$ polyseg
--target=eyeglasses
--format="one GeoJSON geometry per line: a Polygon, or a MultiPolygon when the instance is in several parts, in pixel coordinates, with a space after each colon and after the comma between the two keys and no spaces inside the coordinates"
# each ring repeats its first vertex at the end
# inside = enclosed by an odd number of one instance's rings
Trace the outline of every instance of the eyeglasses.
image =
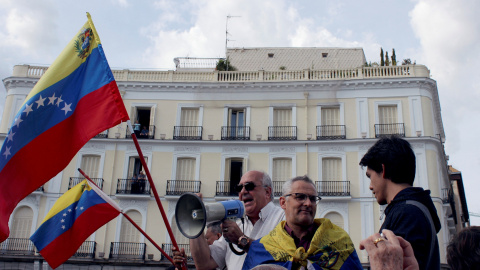
{"type": "MultiPolygon", "coordinates": [[[[241,192],[241,191],[244,187],[246,191],[250,191],[254,190],[257,186],[257,185],[256,185],[252,182],[248,182],[244,184],[240,184],[236,186],[236,190],[237,192],[241,192]]],[[[258,185],[258,187],[259,186],[261,185],[258,185]]],[[[267,186],[262,186],[265,187],[267,186]]]]}
{"type": "Polygon", "coordinates": [[[313,203],[317,203],[321,200],[321,196],[309,195],[302,193],[292,193],[290,194],[284,195],[284,197],[292,196],[293,195],[296,200],[300,203],[304,203],[305,202],[307,198],[313,203]]]}

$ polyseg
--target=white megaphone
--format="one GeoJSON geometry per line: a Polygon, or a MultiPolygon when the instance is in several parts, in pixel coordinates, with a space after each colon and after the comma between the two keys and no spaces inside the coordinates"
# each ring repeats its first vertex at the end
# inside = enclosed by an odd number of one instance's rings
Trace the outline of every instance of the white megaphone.
{"type": "Polygon", "coordinates": [[[186,193],[181,196],[176,204],[175,215],[177,225],[181,233],[186,237],[192,239],[199,237],[203,232],[206,224],[216,221],[220,221],[229,218],[244,218],[245,212],[243,202],[239,200],[231,200],[204,204],[200,197],[192,193],[186,193]]]}

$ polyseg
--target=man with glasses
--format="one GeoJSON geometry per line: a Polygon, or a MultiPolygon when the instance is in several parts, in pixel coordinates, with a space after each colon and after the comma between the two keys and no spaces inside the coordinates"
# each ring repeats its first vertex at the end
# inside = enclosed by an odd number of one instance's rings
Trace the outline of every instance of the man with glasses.
{"type": "MultiPolygon", "coordinates": [[[[241,269],[250,245],[253,241],[266,235],[281,221],[285,219],[285,215],[281,208],[273,204],[272,180],[266,173],[258,171],[249,171],[243,175],[237,188],[239,195],[239,200],[244,202],[246,217],[245,219],[236,221],[226,220],[222,222],[223,237],[222,237],[209,246],[204,237],[199,237],[195,239],[190,239],[190,250],[195,263],[196,269],[200,270],[204,269],[208,270],[217,268],[224,269],[241,269]]],[[[174,251],[175,256],[184,256],[182,252],[174,251]]]]}
{"type": "Polygon", "coordinates": [[[243,267],[246,270],[262,264],[273,264],[280,265],[289,269],[332,269],[363,269],[356,252],[352,241],[347,233],[341,228],[335,225],[329,220],[325,218],[315,219],[317,204],[320,200],[315,185],[311,179],[306,176],[298,176],[284,183],[282,191],[283,195],[280,199],[280,207],[285,210],[286,220],[277,225],[274,230],[267,235],[255,241],[251,245],[243,267]]]}

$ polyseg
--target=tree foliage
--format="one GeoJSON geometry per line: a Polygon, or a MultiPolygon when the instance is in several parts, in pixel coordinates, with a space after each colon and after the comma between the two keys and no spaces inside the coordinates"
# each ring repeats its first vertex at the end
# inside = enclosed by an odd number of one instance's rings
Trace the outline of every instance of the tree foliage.
{"type": "Polygon", "coordinates": [[[385,53],[385,66],[389,66],[390,64],[390,60],[388,55],[388,51],[386,52],[385,53]]]}
{"type": "Polygon", "coordinates": [[[219,59],[218,63],[217,61],[216,70],[219,71],[236,71],[237,69],[233,66],[231,64],[229,60],[227,59],[219,59]]]}
{"type": "Polygon", "coordinates": [[[410,58],[406,58],[408,59],[404,59],[402,63],[402,65],[408,65],[412,64],[412,62],[410,58]]]}
{"type": "Polygon", "coordinates": [[[384,66],[385,65],[384,56],[383,48],[381,48],[380,57],[380,66],[384,66]]]}
{"type": "Polygon", "coordinates": [[[392,66],[396,66],[397,64],[395,50],[393,47],[392,51],[392,55],[391,58],[392,62],[392,66]]]}

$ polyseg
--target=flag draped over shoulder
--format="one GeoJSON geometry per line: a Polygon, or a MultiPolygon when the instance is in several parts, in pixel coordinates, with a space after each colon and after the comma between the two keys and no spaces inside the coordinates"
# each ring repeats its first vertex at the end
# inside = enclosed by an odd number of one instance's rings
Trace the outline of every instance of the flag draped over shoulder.
{"type": "Polygon", "coordinates": [[[41,254],[52,268],[56,268],[71,257],[88,237],[99,228],[120,214],[121,210],[119,206],[104,193],[86,180],[84,180],[60,197],[49,212],[38,229],[30,238],[41,254]]]}
{"type": "Polygon", "coordinates": [[[257,265],[268,264],[275,264],[280,265],[289,269],[297,269],[293,266],[302,266],[306,269],[363,269],[356,252],[352,241],[348,234],[341,228],[333,224],[329,219],[321,218],[314,221],[318,227],[311,241],[309,249],[306,252],[303,247],[297,248],[293,238],[289,235],[285,229],[285,220],[279,224],[267,235],[258,240],[254,241],[251,245],[243,266],[244,270],[251,269],[257,265]]]}
{"type": "Polygon", "coordinates": [[[20,201],[52,178],[65,168],[78,151],[95,135],[124,121],[129,119],[112,73],[105,57],[100,40],[89,14],[87,22],[40,79],[26,98],[20,110],[17,114],[0,151],[0,242],[4,241],[9,235],[8,221],[11,214],[20,201]]]}

